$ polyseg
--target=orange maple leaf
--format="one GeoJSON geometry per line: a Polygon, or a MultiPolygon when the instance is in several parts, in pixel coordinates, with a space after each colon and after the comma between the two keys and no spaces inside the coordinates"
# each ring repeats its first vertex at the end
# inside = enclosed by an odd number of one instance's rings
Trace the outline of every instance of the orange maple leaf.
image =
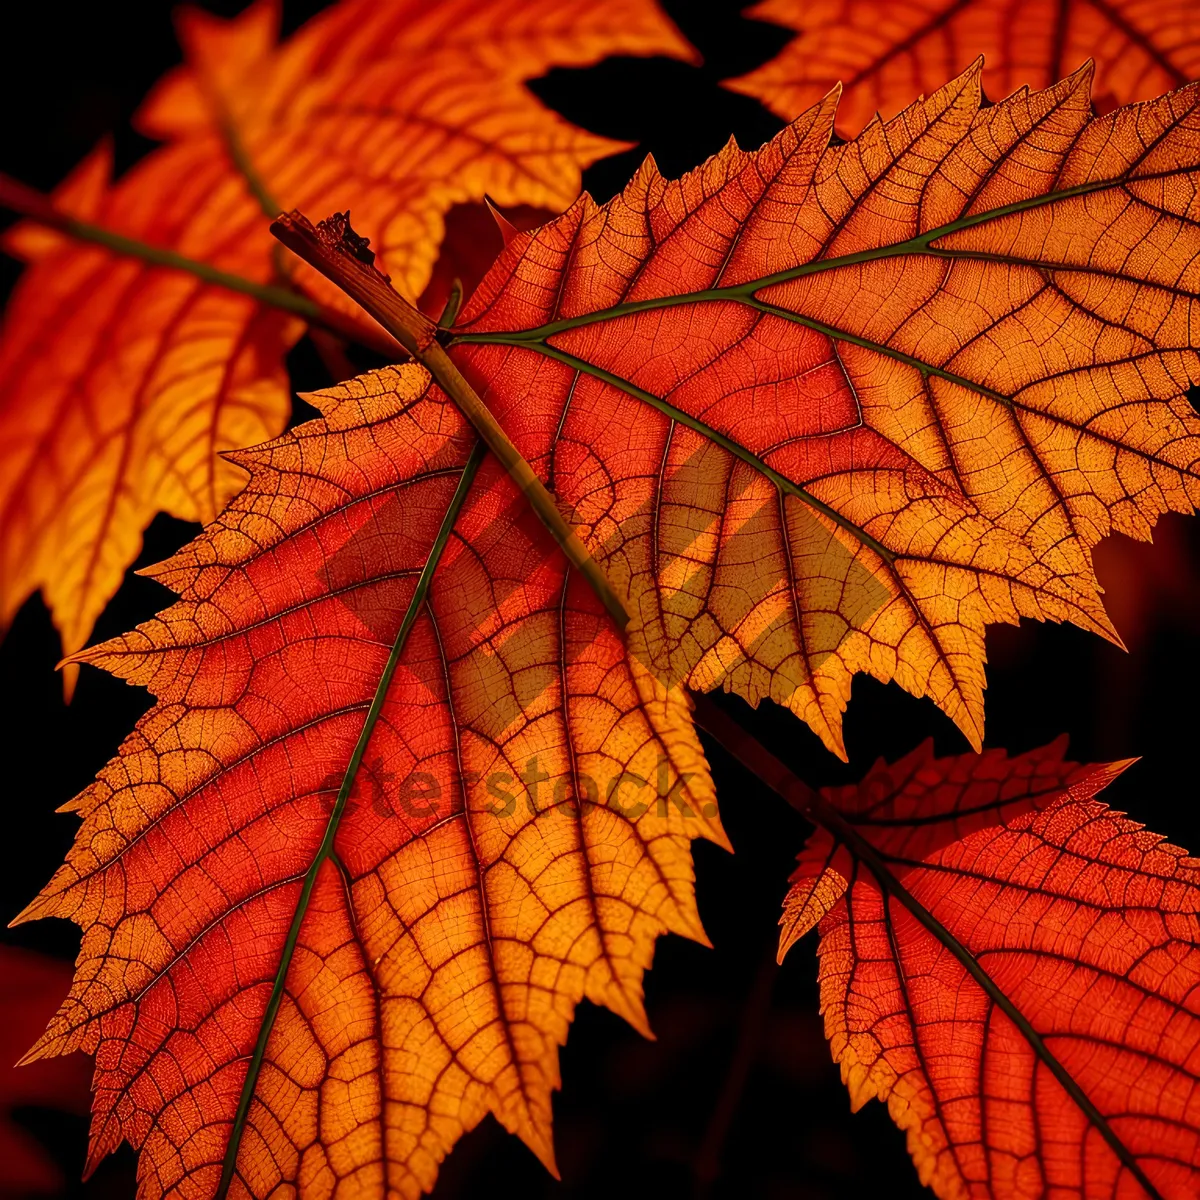
{"type": "MultiPolygon", "coordinates": [[[[125,1137],[142,1148],[144,1194],[322,1192],[337,1183],[416,1195],[458,1136],[490,1110],[550,1164],[549,1107],[560,1045],[581,996],[606,1004],[644,1029],[639,983],[658,932],[697,936],[688,839],[723,839],[680,684],[786,698],[836,748],[851,672],[862,668],[933,697],[979,738],[984,622],[1026,614],[1072,620],[1105,633],[1088,547],[1112,526],[1144,534],[1160,511],[1191,507],[1200,428],[1179,394],[1196,356],[1186,343],[1197,256],[1192,220],[1200,147],[1197,89],[1092,120],[1083,77],[982,110],[976,70],[850,145],[830,147],[833,101],[818,106],[754,155],[731,147],[675,184],[648,166],[605,208],[585,198],[547,228],[515,236],[451,331],[422,327],[413,350],[458,381],[457,362],[568,512],[633,616],[626,644],[492,459],[480,466],[463,418],[417,367],[376,372],[318,397],[326,418],[236,459],[252,481],[202,538],[154,572],[182,601],[135,633],[77,656],[151,688],[159,702],[95,784],[72,804],[85,821],[66,865],[24,916],[68,916],[86,928],[73,992],[34,1054],[91,1048],[99,1064],[93,1159],[125,1137]],[[1124,235],[1156,252],[1116,253],[1124,235]]],[[[378,292],[381,277],[347,252],[378,292]]]]}
{"type": "Polygon", "coordinates": [[[1102,111],[1152,97],[1186,84],[1200,75],[1200,25],[1191,0],[1062,0],[1053,6],[1041,0],[762,0],[744,14],[792,29],[800,34],[771,61],[724,86],[762,100],[771,110],[788,119],[840,82],[847,91],[839,116],[841,130],[853,136],[877,113],[889,118],[910,102],[913,95],[933,90],[979,54],[986,58],[991,96],[1004,97],[1022,87],[1047,88],[1089,60],[1095,60],[1098,84],[1095,103],[1102,111]]]}
{"type": "Polygon", "coordinates": [[[1200,270],[1195,183],[1200,176],[1200,90],[1194,87],[1096,119],[1090,113],[1086,70],[1051,88],[981,108],[979,66],[849,144],[830,146],[836,91],[753,154],[732,145],[678,182],[664,181],[650,159],[621,196],[599,208],[586,195],[558,220],[512,240],[454,326],[451,352],[576,523],[636,619],[637,652],[664,680],[788,703],[838,753],[852,673],[863,670],[935,700],[977,746],[982,736],[983,626],[1024,616],[1067,620],[1114,637],[1099,600],[1089,549],[1111,530],[1145,538],[1159,513],[1191,510],[1200,495],[1200,424],[1184,396],[1199,359],[1192,346],[1200,270]]]}
{"type": "MultiPolygon", "coordinates": [[[[417,297],[428,282],[451,206],[489,194],[502,203],[560,210],[577,197],[582,167],[625,146],[578,129],[538,102],[522,83],[554,65],[584,65],[611,54],[692,54],[652,0],[581,0],[567,8],[547,0],[462,0],[430,6],[417,0],[345,0],[278,45],[276,0],[260,0],[231,23],[184,9],[179,30],[190,64],[167,75],[136,117],[141,131],[169,141],[113,185],[108,149],[99,148],[54,197],[60,212],[252,282],[266,284],[280,274],[266,222],[285,206],[353,207],[356,225],[371,237],[386,268],[410,296],[417,297]]],[[[0,623],[6,623],[31,591],[41,588],[69,654],[80,647],[138,551],[142,530],[157,511],[207,523],[240,486],[240,475],[218,455],[277,435],[290,412],[284,354],[303,332],[308,306],[297,296],[290,316],[187,271],[167,269],[23,224],[5,236],[7,249],[34,263],[17,288],[0,341],[0,623]]],[[[321,292],[322,281],[301,272],[292,283],[321,292]]]]}
{"type": "Polygon", "coordinates": [[[550,1099],[559,1082],[558,1049],[580,998],[605,1005],[648,1033],[640,985],[658,934],[670,931],[704,941],[694,899],[689,841],[698,835],[724,844],[707,771],[680,692],[670,693],[625,652],[618,632],[494,459],[481,463],[469,425],[417,366],[379,371],[312,397],[325,416],[238,458],[252,479],[215,523],[153,575],[182,598],[157,619],[79,656],[151,690],[159,700],[92,787],[69,805],[84,821],[66,864],[21,918],[66,916],[84,927],[83,950],[72,992],[30,1058],[85,1049],[97,1058],[91,1164],[126,1139],[141,1150],[141,1196],[270,1195],[282,1183],[314,1196],[334,1186],[413,1197],[432,1186],[439,1161],[490,1110],[553,1170],[550,1099]]]}
{"type": "Polygon", "coordinates": [[[819,925],[821,1001],[827,1035],[856,1109],[873,1097],[886,1101],[924,1181],[944,1200],[1045,1195],[1187,1197],[1200,1190],[1200,1117],[1195,1074],[1200,1036],[1200,863],[1094,798],[1128,763],[1082,768],[1062,760],[1065,739],[1010,761],[999,751],[935,761],[930,743],[891,766],[879,762],[859,785],[825,790],[809,811],[825,825],[806,844],[784,905],[779,958],[807,931],[819,925]]]}

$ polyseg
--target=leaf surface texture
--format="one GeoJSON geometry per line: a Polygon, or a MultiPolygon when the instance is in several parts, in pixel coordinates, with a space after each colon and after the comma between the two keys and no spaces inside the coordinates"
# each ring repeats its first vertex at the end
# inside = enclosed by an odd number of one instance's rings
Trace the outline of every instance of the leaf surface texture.
{"type": "MultiPolygon", "coordinates": [[[[887,871],[968,951],[1078,1086],[1162,1197],[1183,1200],[1200,1187],[1200,863],[1095,798],[1127,764],[1082,768],[1062,760],[1062,742],[1010,760],[998,751],[937,760],[929,743],[892,766],[880,762],[859,785],[824,791],[825,797],[879,856],[887,871]]],[[[783,909],[780,957],[805,931],[819,926],[821,1003],[828,1039],[855,1108],[877,1096],[903,1130],[922,1179],[943,1199],[1052,1196],[1099,1200],[1148,1194],[1049,1068],[1046,1058],[938,936],[922,925],[850,850],[820,830],[806,844],[783,909]]]]}
{"type": "Polygon", "coordinates": [[[141,1151],[141,1198],[212,1196],[228,1158],[232,1195],[419,1195],[456,1139],[490,1111],[553,1169],[550,1097],[559,1084],[558,1051],[580,999],[605,1005],[648,1033],[640,983],[658,935],[669,931],[704,940],[693,896],[690,838],[723,840],[706,767],[683,700],[626,657],[614,627],[494,460],[475,470],[470,427],[419,367],[380,371],[313,397],[325,417],[238,458],[253,473],[249,485],[199,539],[154,571],[181,599],[136,632],[83,653],[85,659],[150,689],[159,700],[92,787],[70,805],[84,821],[67,863],[23,916],[67,916],[85,929],[73,991],[33,1054],[37,1057],[81,1048],[97,1055],[91,1162],[128,1140],[141,1151]]]}

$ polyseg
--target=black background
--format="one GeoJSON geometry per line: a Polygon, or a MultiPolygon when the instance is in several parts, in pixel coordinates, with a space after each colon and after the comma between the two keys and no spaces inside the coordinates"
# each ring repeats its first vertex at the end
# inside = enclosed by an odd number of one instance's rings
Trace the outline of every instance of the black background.
{"type": "MultiPolygon", "coordinates": [[[[562,1056],[564,1090],[556,1100],[556,1141],[563,1181],[555,1183],[518,1141],[489,1119],[462,1141],[443,1168],[435,1197],[479,1196],[494,1188],[553,1200],[610,1195],[836,1197],[881,1194],[895,1200],[926,1195],[881,1104],[853,1116],[820,1032],[813,939],[799,945],[782,968],[774,968],[775,927],[789,869],[806,832],[803,820],[714,750],[713,765],[735,856],[697,843],[699,904],[714,950],[673,938],[661,940],[647,984],[648,1010],[659,1040],[648,1043],[607,1012],[582,1004],[562,1056]]],[[[988,744],[1022,752],[1068,731],[1073,757],[1090,760],[1146,756],[1109,791],[1110,802],[1186,846],[1200,848],[1200,822],[1195,803],[1193,682],[1200,673],[1197,609],[1200,526],[1174,515],[1161,521],[1153,547],[1112,538],[1096,556],[1128,653],[1072,628],[1031,624],[989,630],[988,744]]],[[[129,117],[153,81],[179,58],[168,4],[42,5],[6,11],[1,170],[48,190],[106,133],[114,136],[120,170],[151,148],[129,129],[129,117]]],[[[61,861],[78,822],[53,810],[87,784],[149,704],[146,694],[85,667],[73,704],[65,708],[54,667],[60,648],[40,596],[26,603],[0,647],[0,780],[0,915],[6,921],[28,901],[61,861]]],[[[621,186],[647,150],[669,176],[696,165],[734,133],[743,147],[755,147],[782,124],[756,102],[716,86],[772,57],[791,35],[738,15],[739,4],[674,1],[665,6],[706,60],[700,69],[664,59],[613,59],[587,70],[555,70],[531,86],[545,102],[588,130],[638,143],[640,149],[603,161],[585,173],[585,186],[603,201],[621,186]]],[[[850,767],[841,765],[789,714],[767,706],[753,717],[733,702],[766,741],[815,785],[858,778],[879,754],[893,759],[931,735],[942,753],[963,753],[966,742],[932,704],[858,676],[846,723],[850,767]]],[[[85,1119],[25,1108],[16,1114],[63,1166],[70,1196],[133,1197],[135,1157],[125,1146],[85,1184],[78,1183],[86,1141],[85,1119]]],[[[169,601],[158,584],[130,575],[96,627],[95,640],[124,631],[169,601]]],[[[75,926],[50,920],[3,933],[6,941],[71,959],[79,946],[75,926]]],[[[160,560],[190,536],[194,527],[160,516],[148,530],[138,566],[160,560]]],[[[289,361],[297,389],[328,383],[315,354],[303,342],[289,361]]],[[[286,1],[285,31],[321,6],[286,1]]],[[[6,292],[20,269],[4,258],[0,279],[6,292]]],[[[239,3],[205,5],[231,16],[239,3]]]]}

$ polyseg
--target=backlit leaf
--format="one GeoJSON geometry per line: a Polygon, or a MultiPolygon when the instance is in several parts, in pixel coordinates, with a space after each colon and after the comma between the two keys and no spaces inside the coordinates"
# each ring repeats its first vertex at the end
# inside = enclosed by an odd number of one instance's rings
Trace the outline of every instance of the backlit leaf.
{"type": "MultiPolygon", "coordinates": [[[[523,84],[554,66],[586,65],[610,54],[690,55],[690,49],[651,0],[580,0],[566,8],[550,0],[459,0],[431,5],[415,0],[338,3],[277,46],[278,4],[261,0],[230,23],[184,9],[179,30],[190,64],[166,77],[138,115],[141,130],[169,142],[112,185],[107,149],[95,152],[55,197],[62,211],[254,281],[270,282],[279,268],[264,208],[353,208],[356,227],[370,237],[387,272],[414,299],[428,283],[450,207],[489,194],[501,203],[560,210],[576,198],[583,166],[624,146],[578,129],[542,105],[523,84]]],[[[139,548],[142,530],[160,509],[187,520],[211,521],[241,483],[218,453],[263,441],[282,430],[290,407],[283,357],[304,325],[182,272],[154,268],[25,224],[7,234],[7,249],[32,262],[11,303],[0,341],[0,622],[6,624],[30,592],[41,587],[69,654],[80,647],[139,548]]],[[[322,282],[301,271],[296,282],[320,292],[322,282]]]]}
{"type": "Polygon", "coordinates": [[[999,100],[1023,87],[1046,88],[1092,59],[1098,75],[1095,102],[1101,111],[1153,97],[1194,80],[1200,73],[1200,21],[1190,0],[986,0],[762,0],[744,14],[798,31],[798,35],[776,58],[726,86],[758,98],[788,120],[839,82],[847,91],[838,119],[841,131],[852,137],[878,112],[887,119],[901,110],[916,94],[931,92],[981,53],[987,63],[989,95],[999,100]]]}
{"type": "Polygon", "coordinates": [[[855,1108],[877,1096],[903,1130],[920,1175],[939,1197],[1013,1200],[1021,1196],[1191,1198],[1200,1187],[1200,862],[1094,798],[1126,764],[1083,768],[1062,761],[1063,742],[1010,760],[997,751],[936,761],[928,744],[890,767],[879,762],[859,785],[825,791],[825,798],[878,856],[879,871],[821,829],[807,843],[783,909],[780,957],[803,933],[819,924],[821,999],[828,1039],[855,1108]],[[922,924],[879,877],[881,873],[902,886],[986,974],[994,994],[972,976],[944,938],[922,924]],[[1081,1104],[1054,1074],[1056,1062],[1085,1099],[1081,1104]],[[1017,1020],[997,1000],[1001,995],[1013,1006],[1017,1020]]]}
{"type": "Polygon", "coordinates": [[[1200,495],[1200,425],[1183,394],[1199,372],[1193,347],[1200,291],[1200,95],[1195,87],[1093,119],[1085,71],[1047,90],[981,108],[979,65],[886,124],[874,123],[851,144],[829,145],[837,96],[830,96],[753,154],[728,147],[678,182],[665,181],[650,160],[619,197],[600,208],[587,197],[542,229],[513,239],[458,320],[455,356],[582,529],[590,550],[628,597],[644,642],[636,649],[663,679],[785,702],[841,753],[840,720],[856,670],[933,698],[977,745],[982,733],[983,627],[1024,616],[1065,620],[1112,635],[1097,594],[1089,548],[1112,530],[1145,538],[1159,513],[1191,510],[1200,495]]]}
{"type": "Polygon", "coordinates": [[[205,534],[153,572],[181,600],[134,633],[84,652],[82,658],[150,689],[159,701],[92,786],[70,805],[84,820],[68,862],[22,917],[66,916],[84,927],[83,947],[73,990],[31,1057],[84,1049],[97,1057],[91,1162],[127,1140],[141,1150],[141,1198],[213,1196],[227,1164],[233,1195],[265,1197],[288,1185],[306,1198],[346,1192],[414,1196],[432,1187],[438,1164],[459,1136],[491,1111],[553,1170],[550,1095],[559,1085],[558,1050],[580,998],[603,1004],[648,1033],[640,983],[659,933],[704,939],[692,893],[691,837],[724,842],[705,765],[683,699],[626,656],[616,629],[494,460],[479,463],[469,426],[418,366],[380,371],[311,397],[325,416],[239,458],[252,480],[205,534]]]}

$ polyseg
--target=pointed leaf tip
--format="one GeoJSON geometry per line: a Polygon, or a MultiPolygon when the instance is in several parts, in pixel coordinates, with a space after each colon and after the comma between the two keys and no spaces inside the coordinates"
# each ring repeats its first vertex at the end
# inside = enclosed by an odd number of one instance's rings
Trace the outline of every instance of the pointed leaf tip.
{"type": "Polygon", "coordinates": [[[504,247],[507,248],[513,239],[518,236],[520,232],[502,213],[490,196],[484,195],[484,202],[496,225],[501,235],[504,247]]]}

